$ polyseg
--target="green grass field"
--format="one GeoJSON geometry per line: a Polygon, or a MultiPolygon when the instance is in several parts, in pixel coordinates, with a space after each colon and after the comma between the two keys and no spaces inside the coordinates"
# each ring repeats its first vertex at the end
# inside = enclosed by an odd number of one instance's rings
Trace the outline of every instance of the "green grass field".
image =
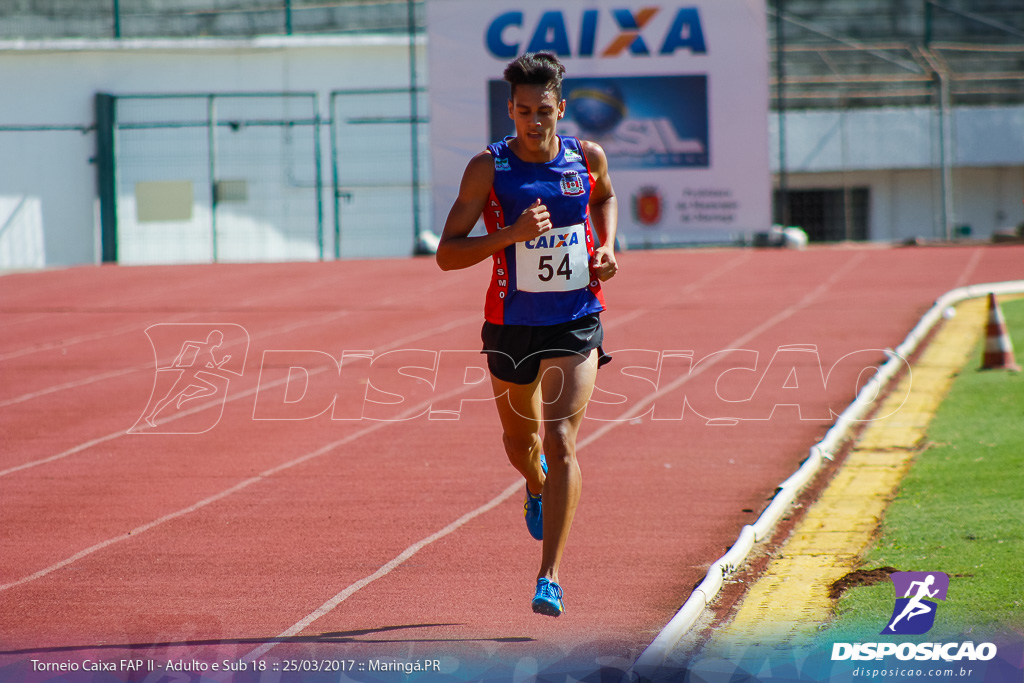
{"type": "MultiPolygon", "coordinates": [[[[881,525],[879,538],[864,558],[863,569],[891,566],[904,571],[943,571],[951,577],[947,601],[940,603],[933,630],[919,639],[952,638],[963,634],[1024,633],[1024,374],[1001,371],[979,371],[981,347],[960,374],[928,430],[928,446],[918,455],[881,525]]],[[[821,635],[831,641],[877,640],[893,609],[894,590],[890,579],[878,584],[850,589],[837,602],[835,618],[821,635]]],[[[1019,365],[1024,357],[1024,299],[1001,302],[1019,365]]]]}

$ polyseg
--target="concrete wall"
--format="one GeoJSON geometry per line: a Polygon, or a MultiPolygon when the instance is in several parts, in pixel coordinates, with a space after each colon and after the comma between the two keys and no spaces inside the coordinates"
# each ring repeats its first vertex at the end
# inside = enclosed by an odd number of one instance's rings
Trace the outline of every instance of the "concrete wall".
{"type": "MultiPolygon", "coordinates": [[[[0,135],[0,230],[17,230],[21,242],[40,241],[44,246],[44,265],[63,265],[98,262],[100,256],[95,164],[91,161],[96,151],[95,131],[11,131],[10,127],[55,125],[85,127],[93,125],[94,94],[266,92],[318,92],[321,117],[329,119],[329,92],[336,89],[409,87],[408,44],[406,37],[370,36],[352,37],[326,36],[318,37],[273,37],[249,39],[0,42],[0,113],[0,135]],[[24,211],[9,225],[12,209],[24,201],[39,206],[30,222],[24,211]]],[[[325,184],[330,182],[329,127],[322,126],[321,144],[325,184]]],[[[36,254],[30,262],[7,257],[0,267],[42,266],[36,254]]],[[[329,233],[333,220],[329,191],[324,193],[324,227],[329,233]]],[[[425,56],[420,44],[418,83],[425,84],[425,56]]],[[[0,258],[18,251],[0,248],[0,258]]],[[[403,254],[412,240],[404,234],[403,254]]]]}
{"type": "MultiPolygon", "coordinates": [[[[789,187],[803,189],[836,189],[846,187],[868,187],[870,191],[870,239],[877,241],[944,236],[945,228],[941,223],[942,205],[939,122],[935,109],[906,108],[896,109],[791,112],[786,115],[786,160],[789,187]]],[[[972,237],[988,238],[996,230],[1011,228],[1024,221],[1024,106],[954,108],[952,121],[953,181],[953,224],[970,226],[972,237]]],[[[774,113],[769,121],[772,170],[778,182],[779,158],[779,117],[774,113]]]]}
{"type": "MultiPolygon", "coordinates": [[[[42,248],[30,250],[12,249],[0,255],[0,268],[17,268],[86,263],[97,261],[97,224],[95,220],[95,171],[90,161],[95,151],[95,135],[74,131],[0,133],[0,202],[7,210],[0,209],[0,224],[5,240],[10,239],[22,244],[37,244],[42,248]],[[18,206],[35,206],[29,215],[17,210],[18,206]]],[[[0,98],[0,108],[6,108],[14,98],[0,98]]],[[[23,118],[23,122],[46,121],[40,118],[23,118]]],[[[5,124],[11,119],[0,118],[5,124]]]]}
{"type": "MultiPolygon", "coordinates": [[[[924,168],[939,164],[939,120],[935,108],[891,108],[882,109],[795,111],[786,113],[787,167],[791,172],[823,172],[845,170],[924,168]]],[[[957,107],[952,110],[952,129],[953,165],[963,167],[1024,166],[1024,106],[992,106],[988,107],[957,107]]],[[[773,171],[778,171],[778,115],[772,113],[769,123],[773,171]]]]}
{"type": "MultiPolygon", "coordinates": [[[[944,227],[941,223],[941,181],[937,170],[884,170],[819,173],[797,173],[789,176],[788,185],[791,189],[836,189],[846,187],[867,187],[870,191],[869,238],[873,241],[899,241],[910,238],[944,238],[944,227]]],[[[994,231],[1009,229],[1024,221],[1024,167],[960,168],[953,173],[954,198],[954,224],[970,226],[972,237],[988,238],[994,231]]]]}
{"type": "MultiPolygon", "coordinates": [[[[27,38],[82,37],[107,38],[115,36],[115,23],[119,28],[121,37],[168,37],[284,35],[288,24],[285,4],[280,0],[135,0],[119,2],[119,23],[114,16],[115,3],[110,0],[4,0],[0,5],[0,36],[27,38]]],[[[320,33],[405,31],[408,21],[408,10],[406,0],[378,0],[374,2],[352,2],[348,0],[318,0],[314,2],[291,2],[291,26],[293,33],[320,33]]],[[[414,2],[415,20],[419,22],[422,12],[422,0],[414,2]]]]}

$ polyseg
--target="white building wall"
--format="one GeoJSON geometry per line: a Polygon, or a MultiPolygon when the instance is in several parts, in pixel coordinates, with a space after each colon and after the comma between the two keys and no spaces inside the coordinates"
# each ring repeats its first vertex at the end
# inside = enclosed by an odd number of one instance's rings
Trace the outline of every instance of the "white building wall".
{"type": "MultiPolygon", "coordinates": [[[[0,127],[56,125],[92,126],[95,94],[271,92],[318,92],[321,118],[329,119],[329,93],[333,90],[363,88],[404,88],[409,86],[408,38],[384,36],[294,36],[231,40],[13,41],[0,43],[0,127]]],[[[91,161],[96,151],[95,132],[32,132],[0,130],[0,207],[26,200],[39,203],[38,219],[27,229],[22,219],[17,230],[45,244],[45,266],[93,263],[100,259],[95,165],[91,161]]],[[[329,128],[321,128],[323,183],[330,185],[329,128]]],[[[325,234],[332,232],[333,218],[329,186],[323,196],[325,234]]],[[[425,85],[425,52],[419,45],[418,85],[425,85]]],[[[402,236],[401,253],[410,253],[412,226],[402,236]]],[[[0,268],[39,266],[5,259],[0,268]]],[[[0,210],[0,230],[9,216],[0,210]]]]}
{"type": "MultiPolygon", "coordinates": [[[[799,173],[788,176],[788,186],[792,189],[837,189],[845,187],[866,187],[870,188],[869,238],[873,241],[900,241],[911,238],[944,238],[944,227],[941,223],[941,181],[937,170],[889,170],[818,173],[799,173]]],[[[1013,229],[1024,221],[1024,167],[991,167],[987,168],[957,168],[953,174],[954,200],[954,226],[968,226],[971,237],[987,239],[996,231],[1013,229]]]]}
{"type": "Polygon", "coordinates": [[[987,236],[998,230],[1011,228],[1024,221],[1024,167],[995,167],[991,168],[964,168],[957,171],[954,180],[954,205],[957,224],[969,226],[973,235],[987,236]]]}
{"type": "MultiPolygon", "coordinates": [[[[97,239],[94,226],[95,168],[89,161],[95,153],[95,139],[93,135],[75,131],[48,131],[44,132],[0,132],[0,200],[10,211],[0,210],[0,229],[3,239],[15,239],[20,243],[35,243],[40,248],[30,251],[13,249],[0,254],[0,268],[20,268],[93,262],[97,239]],[[18,205],[32,205],[37,208],[27,217],[23,210],[15,214],[18,205]]],[[[0,108],[6,108],[21,98],[0,97],[0,108]]],[[[27,123],[43,122],[48,119],[26,118],[20,121],[27,123]]],[[[0,115],[0,121],[6,123],[12,119],[0,115]]],[[[3,92],[14,92],[5,86],[3,92]]]]}
{"type": "Polygon", "coordinates": [[[945,230],[940,221],[942,201],[940,171],[930,170],[891,170],[883,173],[889,181],[887,188],[888,212],[872,212],[872,239],[882,241],[897,241],[909,238],[921,237],[925,238],[939,235],[945,230]]]}
{"type": "MultiPolygon", "coordinates": [[[[939,121],[935,108],[897,108],[872,110],[788,112],[785,120],[787,186],[796,189],[837,189],[845,187],[869,187],[870,194],[869,238],[876,241],[896,241],[916,237],[944,237],[939,121]]],[[[1024,106],[954,108],[952,122],[953,225],[970,227],[971,237],[988,238],[996,231],[1012,228],[1024,221],[1024,106]]],[[[771,161],[777,184],[780,164],[778,117],[775,113],[770,118],[771,161]]]]}

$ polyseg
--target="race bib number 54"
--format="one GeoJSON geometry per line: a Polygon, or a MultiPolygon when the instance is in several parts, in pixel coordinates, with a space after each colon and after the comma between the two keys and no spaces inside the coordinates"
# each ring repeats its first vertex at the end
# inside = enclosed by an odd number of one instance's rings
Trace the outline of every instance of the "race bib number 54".
{"type": "Polygon", "coordinates": [[[559,292],[577,290],[588,286],[590,280],[589,263],[584,223],[562,228],[553,228],[536,239],[516,243],[516,260],[517,288],[522,291],[533,292],[559,292]]]}

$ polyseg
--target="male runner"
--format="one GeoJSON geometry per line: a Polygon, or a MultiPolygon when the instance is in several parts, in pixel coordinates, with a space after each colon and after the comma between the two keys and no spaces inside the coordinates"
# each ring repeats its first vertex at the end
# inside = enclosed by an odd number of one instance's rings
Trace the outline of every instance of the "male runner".
{"type": "Polygon", "coordinates": [[[535,612],[558,617],[565,608],[557,571],[580,495],[581,476],[576,457],[576,437],[593,390],[598,367],[609,359],[601,349],[603,332],[598,314],[605,309],[601,283],[616,274],[617,266],[613,248],[617,222],[617,206],[603,150],[598,144],[556,134],[557,121],[564,117],[566,104],[560,93],[564,66],[550,53],[527,53],[508,63],[503,77],[510,83],[509,116],[514,120],[516,135],[493,144],[469,161],[435,255],[442,270],[462,269],[492,258],[492,278],[487,294],[482,335],[503,434],[503,444],[510,462],[526,479],[525,517],[530,534],[543,542],[541,564],[532,607],[535,612]],[[482,214],[488,234],[469,236],[482,214]]]}
{"type": "Polygon", "coordinates": [[[205,370],[218,370],[231,359],[231,354],[226,354],[218,361],[213,352],[223,344],[224,336],[220,330],[213,330],[208,335],[206,341],[188,341],[184,342],[178,355],[171,365],[158,370],[178,370],[179,374],[174,383],[163,398],[155,405],[145,419],[151,427],[156,426],[157,415],[172,402],[177,401],[176,407],[180,409],[186,402],[214,395],[219,390],[218,386],[203,377],[217,374],[205,370]]]}
{"type": "Polygon", "coordinates": [[[908,589],[903,597],[911,599],[906,604],[904,609],[888,626],[889,630],[895,632],[895,625],[902,619],[906,617],[908,621],[914,617],[931,612],[934,608],[923,603],[924,597],[934,597],[939,591],[938,587],[935,591],[929,591],[929,587],[933,585],[935,581],[935,575],[929,574],[924,581],[916,581],[909,584],[908,589]],[[911,597],[916,585],[918,591],[911,597]]]}

